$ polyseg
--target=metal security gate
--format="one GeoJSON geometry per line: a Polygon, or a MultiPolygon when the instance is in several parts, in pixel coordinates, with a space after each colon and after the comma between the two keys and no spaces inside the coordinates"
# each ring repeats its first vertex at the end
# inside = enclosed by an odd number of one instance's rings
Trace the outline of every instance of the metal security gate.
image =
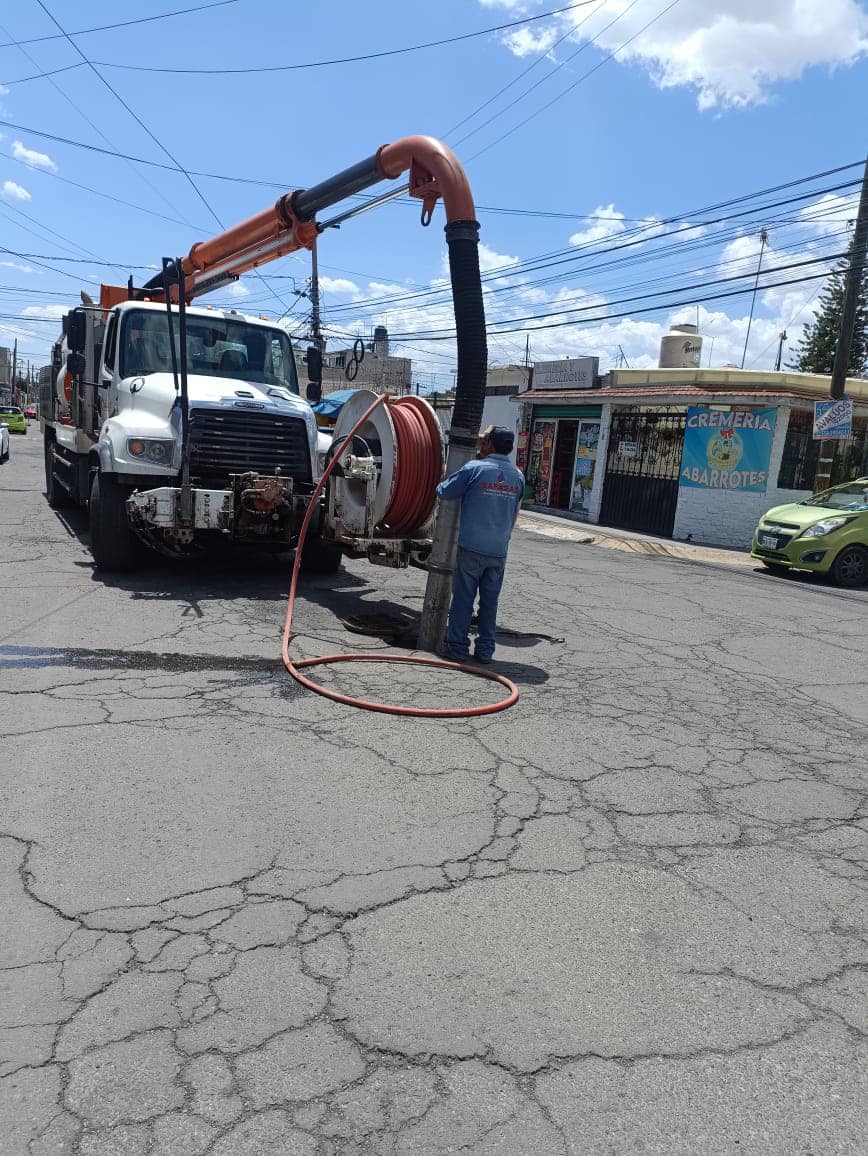
{"type": "Polygon", "coordinates": [[[672,536],[678,495],[678,483],[686,419],[686,412],[644,412],[628,410],[614,412],[609,439],[600,518],[602,524],[668,537],[672,536]]]}

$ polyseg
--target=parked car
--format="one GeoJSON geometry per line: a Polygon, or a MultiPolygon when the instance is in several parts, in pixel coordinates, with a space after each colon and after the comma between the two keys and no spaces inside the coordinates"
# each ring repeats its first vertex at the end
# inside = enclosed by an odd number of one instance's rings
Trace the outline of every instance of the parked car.
{"type": "Polygon", "coordinates": [[[2,405],[0,408],[0,420],[8,426],[10,432],[27,433],[27,426],[25,417],[23,412],[18,406],[2,405]]]}
{"type": "Polygon", "coordinates": [[[817,494],[801,502],[774,507],[762,516],[753,537],[751,555],[772,571],[801,569],[829,575],[841,586],[854,587],[868,582],[868,477],[861,477],[817,494]]]}
{"type": "Polygon", "coordinates": [[[25,418],[32,420],[36,419],[38,415],[36,405],[31,403],[25,406],[23,411],[25,418]]]}
{"type": "Polygon", "coordinates": [[[10,453],[10,438],[8,425],[4,423],[0,423],[0,463],[4,463],[9,459],[10,453]]]}

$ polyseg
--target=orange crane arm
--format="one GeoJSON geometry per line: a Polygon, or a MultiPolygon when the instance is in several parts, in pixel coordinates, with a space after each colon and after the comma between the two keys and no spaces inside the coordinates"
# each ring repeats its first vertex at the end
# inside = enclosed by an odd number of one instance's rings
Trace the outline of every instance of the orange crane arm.
{"type": "MultiPolygon", "coordinates": [[[[385,179],[394,179],[409,170],[408,194],[423,200],[423,221],[429,217],[438,197],[443,199],[447,222],[475,221],[475,209],[467,175],[454,153],[443,142],[429,136],[415,135],[381,147],[374,155],[311,188],[285,194],[271,207],[206,241],[195,244],[179,264],[185,279],[185,295],[188,300],[237,278],[244,273],[302,248],[311,248],[318,231],[316,213],[385,179]]],[[[100,304],[105,310],[130,296],[127,287],[102,285],[100,304]]],[[[164,275],[160,273],[147,282],[142,290],[155,299],[164,298],[164,275]]],[[[177,262],[167,270],[177,283],[177,262]]],[[[172,289],[172,299],[177,301],[177,286],[172,289]]]]}

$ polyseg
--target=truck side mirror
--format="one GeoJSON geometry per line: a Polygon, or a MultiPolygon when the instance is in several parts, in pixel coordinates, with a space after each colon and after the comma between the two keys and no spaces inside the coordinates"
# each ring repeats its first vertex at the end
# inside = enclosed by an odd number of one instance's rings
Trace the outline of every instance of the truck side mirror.
{"type": "Polygon", "coordinates": [[[306,359],[308,379],[311,381],[321,382],[322,378],[322,368],[323,364],[321,351],[316,345],[308,345],[306,353],[306,359]]]}
{"type": "Polygon", "coordinates": [[[86,340],[86,316],[82,310],[73,310],[64,317],[63,330],[67,340],[67,346],[70,351],[81,354],[85,354],[86,340]]]}
{"type": "Polygon", "coordinates": [[[321,381],[311,381],[307,383],[306,392],[306,399],[313,404],[318,403],[322,397],[322,385],[321,381]]]}
{"type": "Polygon", "coordinates": [[[84,374],[86,366],[85,358],[82,353],[75,352],[71,352],[67,355],[66,364],[66,369],[67,373],[74,377],[80,377],[84,374]]]}

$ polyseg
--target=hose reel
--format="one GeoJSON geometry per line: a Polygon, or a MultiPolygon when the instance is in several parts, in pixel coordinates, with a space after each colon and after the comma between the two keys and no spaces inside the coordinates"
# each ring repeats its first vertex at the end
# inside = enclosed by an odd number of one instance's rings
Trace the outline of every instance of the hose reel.
{"type": "MultiPolygon", "coordinates": [[[[326,522],[329,533],[336,539],[417,539],[430,537],[430,524],[436,498],[436,486],[443,474],[445,439],[437,416],[430,404],[419,397],[407,396],[378,406],[361,426],[348,449],[343,452],[330,480],[326,522]]],[[[357,390],[340,412],[334,434],[334,444],[339,445],[377,397],[371,390],[357,390]]]]}

